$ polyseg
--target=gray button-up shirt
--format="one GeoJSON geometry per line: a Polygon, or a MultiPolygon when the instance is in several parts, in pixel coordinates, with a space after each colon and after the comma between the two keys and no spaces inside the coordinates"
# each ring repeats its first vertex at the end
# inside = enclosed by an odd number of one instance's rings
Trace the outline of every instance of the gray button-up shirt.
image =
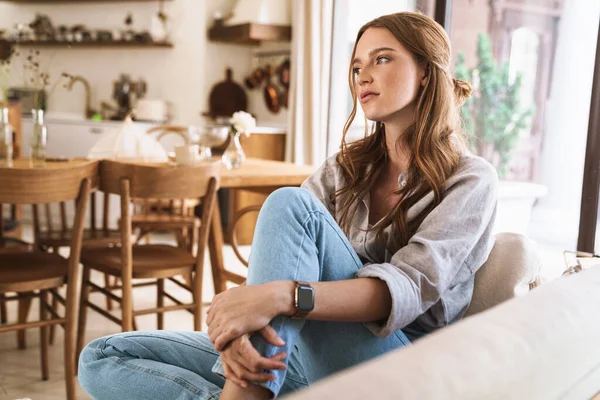
{"type": "MultiPolygon", "coordinates": [[[[463,316],[472,298],[475,273],[488,258],[494,243],[492,232],[496,212],[498,183],[496,171],[488,162],[470,153],[464,153],[457,169],[445,184],[445,192],[442,202],[429,213],[405,247],[399,247],[389,226],[377,241],[376,230],[365,232],[369,225],[370,195],[366,195],[359,205],[348,237],[353,247],[364,262],[364,266],[357,273],[358,278],[379,278],[387,283],[392,299],[392,309],[387,321],[366,324],[377,335],[384,338],[397,330],[407,327],[413,331],[427,333],[450,323],[463,316]]],[[[340,166],[335,162],[335,154],[301,185],[312,192],[331,210],[329,196],[345,185],[340,166]]],[[[407,220],[411,220],[434,199],[434,194],[430,192],[408,210],[407,220]]],[[[399,185],[404,179],[404,173],[398,177],[399,185]]],[[[333,216],[340,210],[337,204],[333,216]]]]}

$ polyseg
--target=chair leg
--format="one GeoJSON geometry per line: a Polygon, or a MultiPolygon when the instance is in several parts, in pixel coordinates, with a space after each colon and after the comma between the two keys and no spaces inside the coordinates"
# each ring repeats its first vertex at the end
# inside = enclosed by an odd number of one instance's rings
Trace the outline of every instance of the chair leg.
{"type": "MultiPolygon", "coordinates": [[[[41,362],[42,376],[42,380],[47,381],[49,378],[48,350],[49,344],[49,326],[41,326],[40,329],[41,362]]],[[[46,309],[48,298],[48,290],[41,290],[39,296],[39,311],[40,321],[44,321],[48,319],[48,312],[46,309]]]]}
{"type": "Polygon", "coordinates": [[[187,244],[185,234],[185,228],[180,229],[182,230],[176,230],[175,233],[176,241],[178,249],[179,248],[183,248],[183,249],[187,248],[187,244]]]}
{"type": "MultiPolygon", "coordinates": [[[[110,297],[106,296],[106,307],[108,311],[112,311],[113,307],[112,300],[110,297]]],[[[104,274],[104,280],[105,288],[107,288],[112,285],[110,285],[110,275],[106,274],[104,274]]]]}
{"type": "MultiPolygon", "coordinates": [[[[164,306],[164,279],[160,278],[162,279],[157,279],[157,308],[160,308],[164,306]]],[[[164,329],[164,312],[157,312],[157,329],[160,330],[164,329]]]]}
{"type": "Polygon", "coordinates": [[[66,297],[65,314],[66,322],[64,326],[64,368],[67,400],[76,400],[76,388],[77,386],[75,377],[77,372],[76,367],[76,335],[77,313],[76,294],[74,288],[67,286],[67,293],[66,297]]]}
{"type": "Polygon", "coordinates": [[[87,322],[87,303],[89,300],[90,290],[89,281],[90,283],[91,269],[84,266],[83,269],[79,309],[77,333],[76,345],[75,368],[75,372],[77,375],[77,368],[80,354],[84,346],[86,322],[87,322]]]}
{"type": "Polygon", "coordinates": [[[5,295],[5,294],[0,294],[0,324],[6,324],[7,322],[7,307],[5,299],[4,301],[5,295]]]}
{"type": "MultiPolygon", "coordinates": [[[[56,329],[56,325],[53,325],[49,326],[49,343],[52,345],[54,342],[55,333],[56,329]]],[[[51,295],[52,299],[52,306],[51,304],[52,310],[56,313],[58,313],[58,301],[56,297],[51,295]]]]}
{"type": "Polygon", "coordinates": [[[203,268],[200,268],[198,272],[194,274],[194,278],[192,284],[192,288],[193,300],[195,304],[194,313],[194,331],[202,331],[202,302],[203,268]]]}
{"type": "MultiPolygon", "coordinates": [[[[27,319],[30,309],[32,300],[31,296],[26,298],[20,299],[18,301],[18,323],[26,323],[27,319]]],[[[17,331],[18,349],[26,349],[26,333],[25,328],[21,330],[17,331]]]]}

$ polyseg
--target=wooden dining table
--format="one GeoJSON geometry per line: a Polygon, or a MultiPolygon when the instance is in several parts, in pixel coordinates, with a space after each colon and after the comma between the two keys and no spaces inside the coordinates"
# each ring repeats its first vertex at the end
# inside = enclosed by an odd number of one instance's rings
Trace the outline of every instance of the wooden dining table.
{"type": "MultiPolygon", "coordinates": [[[[253,158],[248,158],[240,168],[230,170],[222,169],[220,184],[220,189],[228,189],[243,190],[263,194],[268,194],[281,187],[298,186],[316,170],[314,166],[298,165],[292,163],[253,158]]],[[[215,293],[225,291],[227,281],[239,284],[245,282],[245,277],[230,271],[225,268],[222,250],[224,242],[223,230],[221,223],[221,212],[217,202],[211,225],[211,233],[209,237],[209,250],[215,293]]]]}

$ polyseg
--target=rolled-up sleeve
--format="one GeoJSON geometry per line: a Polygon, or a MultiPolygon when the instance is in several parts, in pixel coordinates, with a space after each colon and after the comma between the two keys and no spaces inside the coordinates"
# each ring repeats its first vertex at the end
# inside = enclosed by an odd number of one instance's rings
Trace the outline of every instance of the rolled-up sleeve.
{"type": "Polygon", "coordinates": [[[380,323],[368,323],[367,326],[378,336],[385,337],[397,330],[404,328],[432,307],[450,287],[454,279],[461,270],[467,267],[472,275],[480,265],[472,266],[468,265],[469,257],[475,246],[488,236],[491,241],[491,226],[497,203],[498,180],[495,170],[488,164],[479,163],[469,166],[448,180],[443,199],[422,222],[417,231],[410,239],[407,245],[398,250],[388,263],[377,263],[365,265],[357,274],[357,278],[378,278],[386,282],[392,297],[392,308],[388,319],[380,323]]]}

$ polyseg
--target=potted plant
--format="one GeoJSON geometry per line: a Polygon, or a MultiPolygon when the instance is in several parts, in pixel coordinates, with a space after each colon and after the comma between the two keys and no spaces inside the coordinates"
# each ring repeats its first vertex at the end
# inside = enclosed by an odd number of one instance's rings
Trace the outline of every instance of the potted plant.
{"type": "Polygon", "coordinates": [[[507,172],[521,133],[530,127],[533,109],[521,106],[522,75],[516,74],[514,80],[510,80],[508,63],[498,64],[493,56],[491,41],[488,35],[479,33],[477,44],[477,65],[473,68],[468,68],[465,64],[463,53],[458,54],[455,72],[458,79],[471,82],[474,90],[472,96],[466,101],[461,110],[464,127],[469,135],[469,143],[472,150],[490,162],[496,168],[500,181],[499,205],[495,231],[511,231],[526,234],[535,199],[546,194],[547,188],[530,182],[520,182],[501,180],[507,172]]]}

